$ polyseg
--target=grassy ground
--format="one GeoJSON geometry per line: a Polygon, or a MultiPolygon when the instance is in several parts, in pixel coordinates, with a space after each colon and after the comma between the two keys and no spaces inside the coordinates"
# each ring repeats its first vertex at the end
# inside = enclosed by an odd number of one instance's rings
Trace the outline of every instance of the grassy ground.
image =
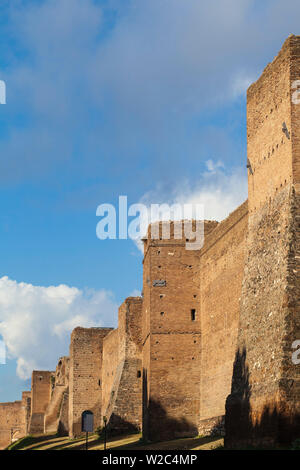
{"type": "MultiPolygon", "coordinates": [[[[161,442],[153,444],[146,444],[142,442],[140,434],[135,434],[109,439],[106,449],[123,450],[210,450],[223,445],[223,438],[217,437],[203,437],[179,439],[171,441],[161,442]]],[[[9,447],[9,450],[85,450],[85,438],[80,438],[73,441],[67,437],[58,437],[55,435],[40,435],[38,436],[28,436],[16,442],[9,447]]],[[[103,450],[104,446],[103,441],[99,439],[97,435],[91,435],[88,440],[89,450],[103,450]]]]}

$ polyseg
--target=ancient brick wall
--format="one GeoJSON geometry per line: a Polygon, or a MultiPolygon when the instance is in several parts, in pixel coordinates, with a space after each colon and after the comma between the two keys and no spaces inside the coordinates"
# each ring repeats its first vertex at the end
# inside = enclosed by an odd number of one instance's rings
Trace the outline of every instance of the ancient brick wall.
{"type": "Polygon", "coordinates": [[[297,181],[299,128],[296,109],[292,114],[291,86],[293,78],[291,71],[299,69],[299,37],[290,37],[285,43],[280,53],[266,69],[260,78],[248,91],[248,155],[251,161],[252,171],[248,174],[249,188],[249,216],[245,268],[241,298],[238,343],[233,373],[232,389],[226,405],[226,445],[232,447],[251,444],[265,445],[280,442],[289,442],[298,435],[300,423],[299,414],[299,368],[291,362],[291,344],[299,335],[299,280],[297,276],[299,249],[299,202],[295,185],[297,181]],[[283,121],[289,131],[284,131],[283,121]]]}
{"type": "Polygon", "coordinates": [[[115,377],[119,362],[119,330],[115,329],[108,334],[104,341],[103,356],[102,379],[101,377],[102,387],[102,397],[103,415],[106,416],[107,411],[110,400],[115,377]]]}
{"type": "Polygon", "coordinates": [[[33,371],[32,375],[31,386],[31,406],[30,429],[30,434],[40,433],[44,431],[44,418],[47,407],[50,403],[52,390],[53,386],[53,382],[54,372],[46,371],[33,371]]]}
{"type": "Polygon", "coordinates": [[[3,403],[0,404],[0,449],[4,449],[6,447],[12,442],[25,436],[28,432],[29,421],[30,413],[30,404],[31,400],[30,396],[30,392],[22,392],[22,400],[13,402],[3,403]]]}
{"type": "MultiPolygon", "coordinates": [[[[144,437],[151,440],[166,439],[174,437],[197,435],[198,431],[200,403],[200,366],[201,354],[200,345],[201,337],[199,291],[199,278],[196,274],[199,266],[199,250],[186,250],[186,238],[174,239],[174,225],[171,224],[171,236],[169,240],[151,238],[150,228],[148,232],[148,238],[145,242],[144,266],[143,345],[143,373],[144,379],[143,414],[145,421],[143,428],[144,437]]],[[[216,222],[205,222],[205,228],[206,234],[216,226],[216,222]]]]}
{"type": "Polygon", "coordinates": [[[118,329],[111,332],[104,340],[103,357],[103,390],[103,414],[107,417],[109,428],[115,432],[128,431],[137,431],[141,429],[142,425],[142,367],[141,356],[142,352],[141,337],[142,298],[136,297],[131,297],[126,299],[119,309],[119,314],[118,329]]]}
{"type": "Polygon", "coordinates": [[[66,388],[68,389],[64,391],[61,403],[58,426],[58,434],[62,436],[70,434],[69,433],[69,388],[66,388]]]}
{"type": "Polygon", "coordinates": [[[117,432],[140,429],[142,423],[144,437],[153,441],[222,431],[226,400],[226,445],[230,447],[258,444],[288,443],[300,434],[300,366],[292,363],[292,343],[300,338],[300,101],[294,82],[300,79],[300,37],[290,36],[273,62],[267,66],[259,80],[249,88],[247,98],[248,182],[249,199],[222,222],[204,221],[205,240],[202,249],[187,250],[185,235],[175,239],[173,222],[169,239],[162,238],[162,223],[150,225],[144,244],[143,279],[143,298],[129,298],[120,306],[118,328],[76,328],[71,334],[70,359],[62,357],[55,372],[33,372],[31,397],[24,391],[21,402],[0,404],[0,447],[10,443],[12,429],[16,429],[13,437],[32,432],[57,430],[75,437],[81,435],[81,415],[84,410],[93,411],[95,427],[103,425],[103,415],[107,416],[109,427],[117,432]],[[151,227],[159,228],[157,239],[151,236],[151,227]]]}
{"type": "Polygon", "coordinates": [[[23,416],[22,420],[23,419],[24,426],[23,433],[24,431],[24,436],[28,434],[29,432],[30,421],[31,411],[31,391],[23,391],[22,394],[22,398],[23,416]]]}
{"type": "Polygon", "coordinates": [[[66,418],[68,415],[68,400],[67,400],[69,389],[69,357],[61,357],[58,362],[55,373],[52,379],[52,388],[50,401],[45,412],[44,423],[44,431],[47,433],[53,432],[62,435],[68,434],[68,421],[66,418]]]}
{"type": "Polygon", "coordinates": [[[246,201],[226,219],[219,224],[211,233],[206,236],[204,245],[200,253],[199,269],[196,273],[200,280],[199,296],[200,300],[199,312],[201,325],[201,363],[199,371],[200,377],[200,413],[199,434],[205,434],[212,432],[219,433],[224,420],[226,399],[231,390],[232,370],[236,349],[239,318],[239,299],[241,292],[244,269],[245,247],[245,241],[248,224],[248,206],[246,201]]]}
{"type": "Polygon", "coordinates": [[[103,341],[106,335],[110,333],[111,328],[81,328],[79,327],[74,329],[71,336],[70,353],[69,392],[69,433],[70,437],[78,437],[81,433],[81,420],[82,412],[89,409],[94,415],[94,429],[102,425],[102,392],[101,388],[102,372],[103,341]]]}

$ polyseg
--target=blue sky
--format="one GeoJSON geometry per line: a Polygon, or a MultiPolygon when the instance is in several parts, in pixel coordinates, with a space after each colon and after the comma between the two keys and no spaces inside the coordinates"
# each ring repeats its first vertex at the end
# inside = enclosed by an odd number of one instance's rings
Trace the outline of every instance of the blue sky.
{"type": "Polygon", "coordinates": [[[299,1],[286,0],[284,7],[278,0],[218,0],[211,2],[196,0],[22,0],[2,0],[0,6],[0,79],[7,83],[7,105],[0,105],[0,333],[6,342],[8,363],[0,366],[0,402],[19,399],[21,391],[29,386],[29,371],[33,368],[54,368],[59,355],[67,354],[70,331],[76,326],[116,325],[117,306],[128,296],[142,290],[142,254],[131,240],[100,240],[96,238],[96,207],[103,202],[117,205],[119,195],[128,195],[128,203],[145,202],[199,201],[205,203],[205,218],[222,219],[246,198],[246,90],[277,53],[288,34],[298,34],[299,1]]]}

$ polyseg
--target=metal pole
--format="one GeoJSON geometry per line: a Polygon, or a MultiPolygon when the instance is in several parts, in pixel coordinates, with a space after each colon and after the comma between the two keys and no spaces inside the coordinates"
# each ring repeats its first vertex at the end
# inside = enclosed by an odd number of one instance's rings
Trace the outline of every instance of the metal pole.
{"type": "Polygon", "coordinates": [[[86,450],[88,450],[88,432],[86,432],[86,450]]]}

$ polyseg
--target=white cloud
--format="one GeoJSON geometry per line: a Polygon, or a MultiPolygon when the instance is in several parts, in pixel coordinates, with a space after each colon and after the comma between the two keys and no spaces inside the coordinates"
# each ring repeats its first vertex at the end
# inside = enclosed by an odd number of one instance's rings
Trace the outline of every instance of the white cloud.
{"type": "Polygon", "coordinates": [[[214,172],[220,168],[224,168],[224,163],[219,160],[216,162],[214,162],[214,161],[210,159],[206,161],[207,170],[210,172],[214,172]]]}
{"type": "Polygon", "coordinates": [[[141,295],[141,291],[137,289],[134,289],[130,294],[128,297],[140,297],[141,295]]]}
{"type": "MultiPolygon", "coordinates": [[[[202,204],[204,208],[204,219],[220,221],[224,219],[243,202],[247,199],[247,174],[244,168],[236,168],[227,173],[224,167],[224,164],[220,161],[215,162],[211,160],[206,161],[208,171],[203,173],[199,180],[199,184],[193,187],[188,180],[174,189],[171,194],[166,192],[162,186],[158,186],[153,190],[143,195],[140,202],[147,207],[147,212],[142,219],[142,223],[144,231],[150,218],[150,208],[151,204],[167,204],[170,206],[174,204],[179,204],[182,206],[185,204],[202,204]]],[[[169,220],[169,211],[162,212],[160,220],[169,220]]],[[[139,249],[143,252],[143,243],[139,239],[135,241],[139,249]]],[[[177,217],[171,217],[172,220],[177,217]]],[[[155,219],[152,222],[159,220],[155,219]]]]}
{"type": "Polygon", "coordinates": [[[252,76],[254,75],[250,76],[244,73],[240,73],[233,77],[232,87],[231,88],[232,96],[234,97],[245,96],[248,88],[256,79],[258,77],[252,76]]]}
{"type": "Polygon", "coordinates": [[[25,379],[29,378],[33,369],[53,370],[60,355],[68,354],[71,330],[77,326],[89,327],[96,326],[114,326],[116,318],[117,306],[112,294],[104,290],[82,290],[64,285],[46,287],[38,286],[12,280],[3,276],[0,280],[0,334],[5,342],[8,358],[17,359],[17,373],[20,378],[25,379]]]}

